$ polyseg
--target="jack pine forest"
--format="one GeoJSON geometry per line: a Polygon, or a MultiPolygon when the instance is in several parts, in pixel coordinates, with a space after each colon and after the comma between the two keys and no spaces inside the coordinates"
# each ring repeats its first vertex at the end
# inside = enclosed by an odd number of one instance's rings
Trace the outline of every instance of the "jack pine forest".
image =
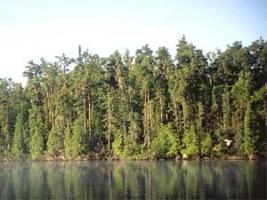
{"type": "Polygon", "coordinates": [[[152,51],[149,45],[145,45],[131,55],[129,51],[122,53],[115,51],[109,56],[103,57],[85,50],[80,45],[77,49],[77,57],[68,57],[64,54],[51,61],[41,58],[39,62],[29,61],[25,68],[23,76],[27,78],[26,84],[17,83],[8,78],[0,78],[0,161],[15,160],[108,160],[175,159],[263,159],[267,157],[267,41],[262,38],[255,40],[245,47],[240,41],[234,42],[223,50],[219,50],[205,54],[191,43],[183,35],[177,42],[175,55],[171,55],[166,47],[159,47],[157,51],[152,51]]]}

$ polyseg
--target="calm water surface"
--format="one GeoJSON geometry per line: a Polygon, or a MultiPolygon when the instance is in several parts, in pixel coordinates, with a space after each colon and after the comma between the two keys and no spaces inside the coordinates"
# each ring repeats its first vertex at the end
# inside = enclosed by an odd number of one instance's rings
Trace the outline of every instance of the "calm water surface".
{"type": "Polygon", "coordinates": [[[0,163],[0,199],[115,199],[217,199],[267,199],[267,162],[259,161],[185,161],[181,162],[169,161],[137,161],[121,162],[92,161],[88,162],[22,162],[0,163]]]}

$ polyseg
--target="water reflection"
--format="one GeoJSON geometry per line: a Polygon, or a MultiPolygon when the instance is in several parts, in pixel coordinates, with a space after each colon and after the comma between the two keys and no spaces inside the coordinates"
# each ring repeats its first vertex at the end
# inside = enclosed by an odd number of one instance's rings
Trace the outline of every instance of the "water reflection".
{"type": "Polygon", "coordinates": [[[231,199],[235,198],[244,199],[267,198],[266,189],[266,162],[236,161],[201,161],[181,162],[167,161],[151,162],[147,161],[117,162],[93,161],[95,162],[37,162],[15,163],[0,163],[0,199],[96,199],[157,199],[212,199],[216,198],[231,199]]]}

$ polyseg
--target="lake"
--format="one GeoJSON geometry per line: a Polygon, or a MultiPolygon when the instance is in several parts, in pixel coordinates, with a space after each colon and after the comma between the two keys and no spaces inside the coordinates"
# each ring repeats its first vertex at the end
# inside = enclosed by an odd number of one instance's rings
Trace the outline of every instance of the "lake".
{"type": "Polygon", "coordinates": [[[41,162],[18,162],[0,163],[0,199],[97,199],[198,199],[267,199],[267,161],[110,161],[66,162],[41,162]]]}

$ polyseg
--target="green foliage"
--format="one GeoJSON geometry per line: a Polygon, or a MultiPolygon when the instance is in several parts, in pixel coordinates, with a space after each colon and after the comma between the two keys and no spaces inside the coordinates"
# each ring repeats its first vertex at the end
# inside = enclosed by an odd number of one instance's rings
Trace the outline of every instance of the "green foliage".
{"type": "Polygon", "coordinates": [[[75,156],[81,155],[85,147],[85,143],[84,138],[85,135],[83,127],[83,121],[81,116],[74,121],[73,131],[72,144],[72,155],[75,156]]]}
{"type": "Polygon", "coordinates": [[[235,83],[232,89],[231,93],[232,93],[231,95],[234,101],[234,106],[237,107],[242,107],[244,104],[245,103],[249,101],[250,97],[250,74],[248,73],[244,73],[243,71],[239,74],[239,78],[235,83]]]}
{"type": "Polygon", "coordinates": [[[4,154],[5,149],[4,148],[3,140],[0,136],[0,156],[3,156],[4,154]]]}
{"type": "Polygon", "coordinates": [[[30,148],[31,154],[33,159],[37,159],[41,158],[43,151],[43,139],[41,135],[39,134],[41,133],[35,132],[32,136],[30,144],[31,150],[30,148]]]}
{"type": "Polygon", "coordinates": [[[24,148],[25,143],[24,139],[26,128],[24,127],[25,125],[25,119],[24,121],[23,116],[20,112],[17,117],[16,119],[15,130],[13,138],[12,149],[11,148],[12,153],[16,158],[20,158],[25,152],[25,146],[24,148]]]}
{"type": "Polygon", "coordinates": [[[48,154],[53,156],[56,155],[59,150],[58,132],[57,126],[54,126],[51,130],[49,134],[49,135],[47,143],[47,148],[48,154]]]}
{"type": "Polygon", "coordinates": [[[55,123],[51,129],[48,136],[47,145],[47,153],[52,156],[54,156],[58,155],[62,152],[64,151],[64,135],[65,135],[64,131],[65,126],[64,119],[65,118],[60,115],[59,114],[55,120],[55,123]]]}
{"type": "Polygon", "coordinates": [[[128,136],[130,143],[134,144],[132,145],[137,145],[138,140],[140,136],[140,133],[142,133],[142,130],[140,126],[140,116],[136,113],[132,113],[130,116],[130,123],[128,132],[128,136]]]}
{"type": "Polygon", "coordinates": [[[245,113],[244,120],[244,128],[243,133],[244,131],[243,142],[241,148],[243,154],[248,156],[256,152],[255,149],[255,145],[257,137],[253,136],[251,125],[251,117],[252,113],[251,106],[250,102],[247,106],[245,113]]]}
{"type": "Polygon", "coordinates": [[[202,139],[201,144],[201,153],[205,155],[206,156],[210,156],[212,149],[212,140],[210,134],[206,133],[204,138],[202,139]]]}
{"type": "Polygon", "coordinates": [[[138,143],[133,143],[133,141],[130,136],[126,137],[124,141],[123,154],[125,158],[130,157],[138,158],[138,157],[142,156],[143,150],[143,145],[137,144],[138,143]]]}
{"type": "Polygon", "coordinates": [[[65,155],[69,157],[72,156],[72,138],[71,131],[69,127],[68,126],[65,130],[64,146],[65,155]]]}
{"type": "Polygon", "coordinates": [[[30,142],[30,151],[33,159],[39,159],[42,155],[44,149],[43,131],[44,133],[43,123],[41,115],[41,112],[36,105],[30,111],[30,115],[29,122],[31,139],[30,142]]]}
{"type": "Polygon", "coordinates": [[[224,128],[228,128],[230,125],[230,108],[229,95],[228,88],[225,88],[222,98],[222,102],[223,102],[222,106],[223,120],[223,126],[224,128]]]}
{"type": "Polygon", "coordinates": [[[189,129],[185,130],[184,136],[183,139],[183,143],[185,146],[183,150],[182,148],[182,153],[187,155],[188,156],[193,156],[197,154],[198,152],[198,146],[196,133],[196,129],[195,125],[191,125],[189,129]]]}
{"type": "Polygon", "coordinates": [[[123,133],[121,131],[117,131],[115,135],[115,138],[112,144],[112,149],[115,155],[118,156],[122,156],[123,154],[123,133]]]}
{"type": "Polygon", "coordinates": [[[117,50],[108,57],[102,58],[95,54],[84,51],[79,47],[78,58],[69,58],[64,55],[57,57],[57,61],[51,62],[42,59],[37,63],[30,61],[26,67],[24,75],[27,79],[27,85],[23,87],[9,79],[0,79],[0,155],[7,157],[11,155],[18,158],[25,154],[30,153],[33,159],[39,159],[45,151],[52,156],[60,156],[64,154],[68,157],[73,157],[84,154],[95,153],[100,156],[111,153],[120,158],[130,158],[151,157],[152,152],[156,157],[172,157],[182,153],[192,156],[205,156],[244,155],[257,154],[266,155],[266,151],[267,77],[266,52],[267,42],[261,38],[245,48],[241,42],[235,42],[224,50],[206,55],[183,37],[178,41],[176,56],[172,58],[166,47],[161,47],[154,53],[147,44],[137,50],[134,56],[130,56],[128,50],[123,57],[117,50]],[[227,145],[225,141],[232,143],[227,145]]]}
{"type": "Polygon", "coordinates": [[[173,131],[170,124],[168,125],[162,125],[157,129],[156,134],[152,141],[152,150],[153,154],[157,157],[173,157],[178,154],[179,147],[177,141],[177,137],[173,131]]]}
{"type": "Polygon", "coordinates": [[[112,144],[112,148],[114,155],[119,157],[120,158],[135,158],[139,156],[141,156],[142,150],[142,149],[141,145],[138,145],[132,136],[133,135],[127,135],[125,138],[122,131],[118,130],[117,130],[115,134],[115,138],[112,144]]]}

